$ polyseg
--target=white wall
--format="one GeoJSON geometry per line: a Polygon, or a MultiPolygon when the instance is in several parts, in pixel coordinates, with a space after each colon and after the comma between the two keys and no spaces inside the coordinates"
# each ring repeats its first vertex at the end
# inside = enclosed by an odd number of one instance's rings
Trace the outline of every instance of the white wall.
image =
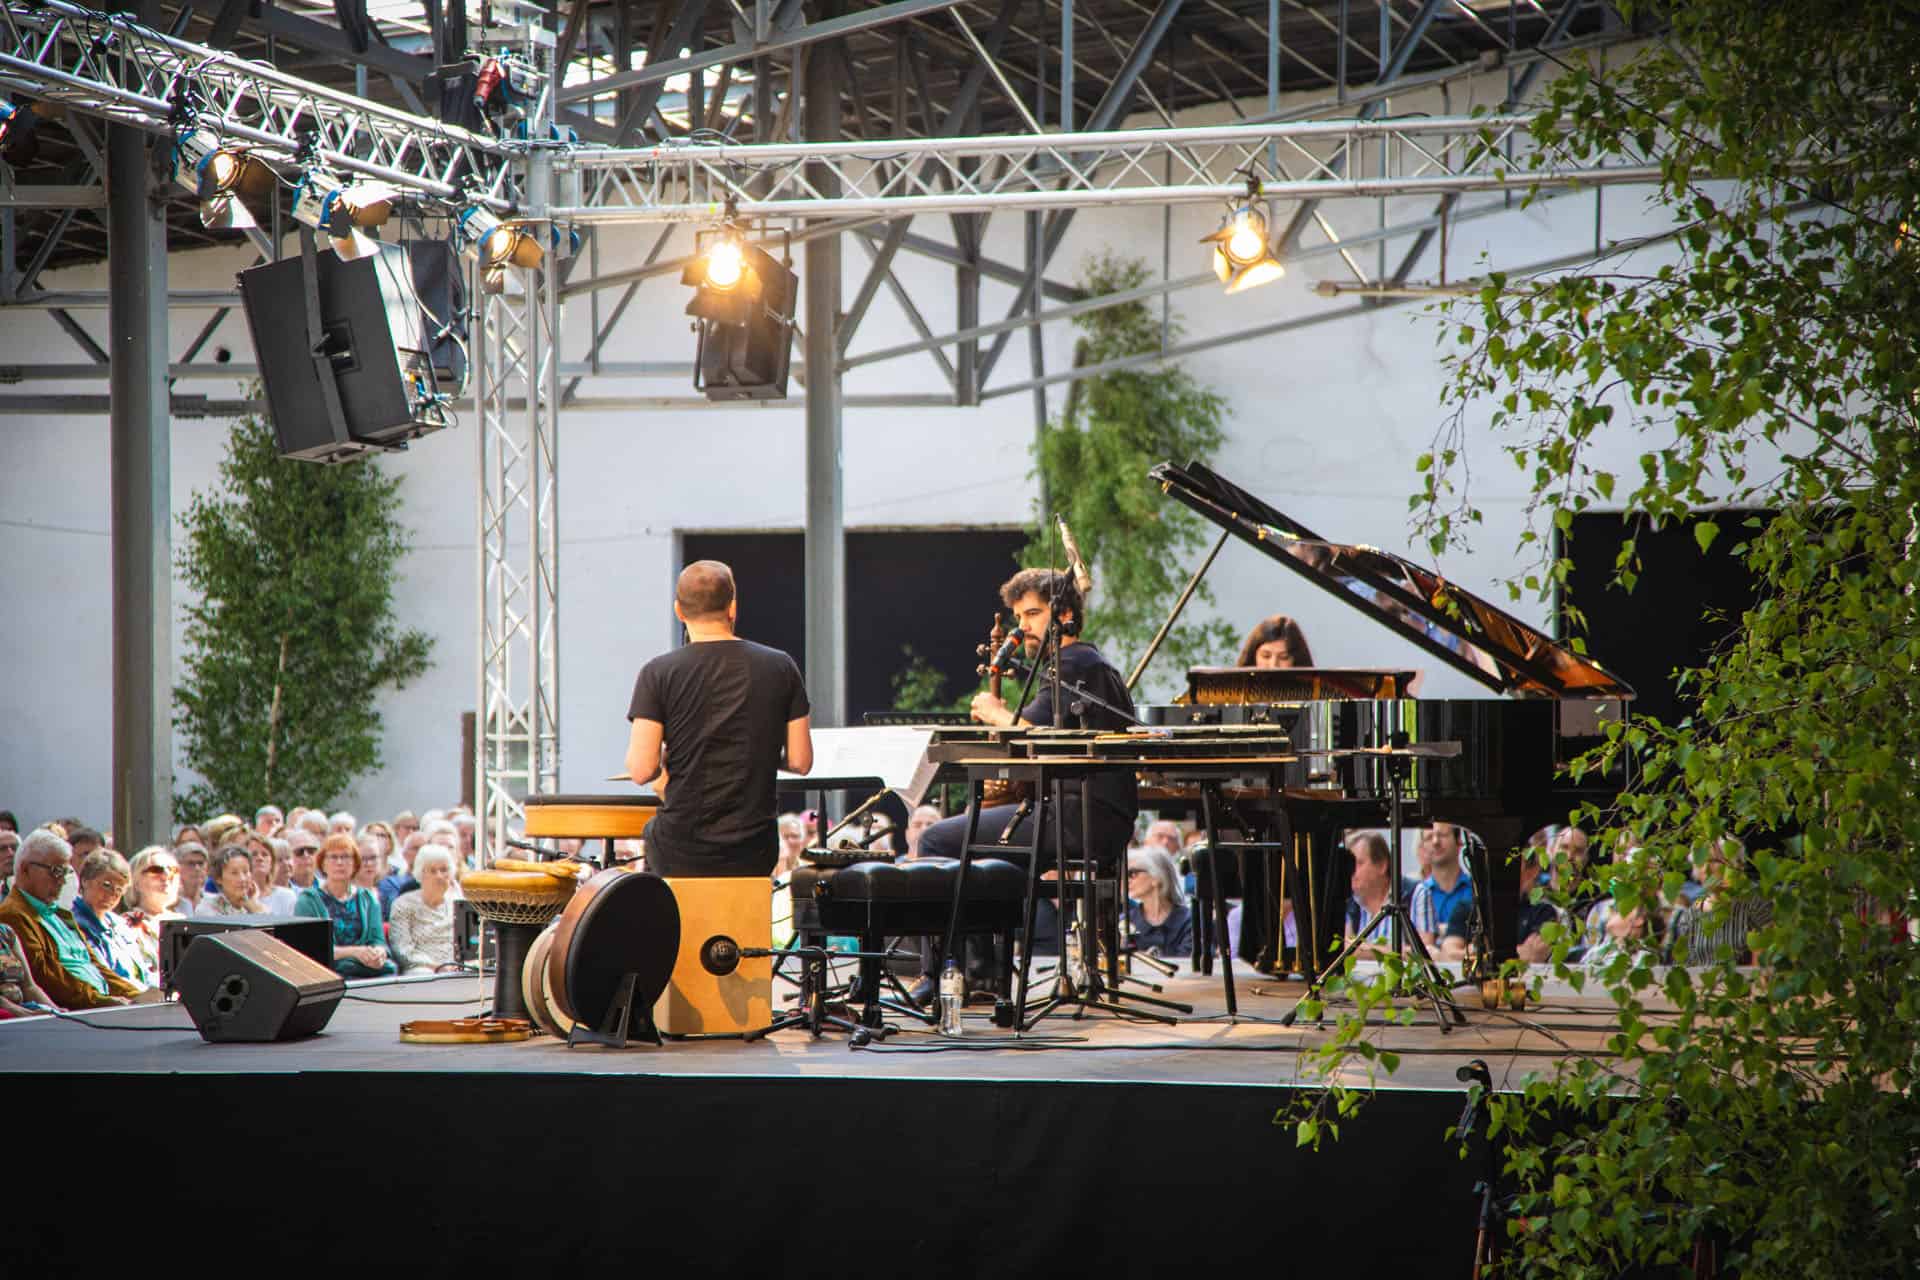
{"type": "MultiPolygon", "coordinates": [[[[665,645],[676,529],[798,528],[804,520],[804,420],[798,388],[784,406],[561,415],[561,785],[592,790],[622,759],[625,703],[635,669],[665,645]]],[[[0,656],[0,803],[29,820],[69,811],[107,821],[111,678],[107,424],[104,417],[19,415],[0,424],[0,597],[10,606],[0,656]]],[[[1229,439],[1216,468],[1325,535],[1429,559],[1407,530],[1414,461],[1443,419],[1437,321],[1416,303],[1196,353],[1183,366],[1230,400],[1229,439]]],[[[343,801],[362,816],[450,802],[459,784],[459,713],[475,706],[475,438],[469,425],[427,438],[388,465],[400,472],[413,547],[401,568],[400,619],[437,637],[434,670],[386,700],[385,766],[343,801]]],[[[1031,396],[1020,392],[972,409],[848,409],[844,422],[848,525],[1002,524],[1024,520],[1030,509],[1031,396]]],[[[1240,628],[1275,610],[1301,617],[1322,664],[1425,666],[1428,696],[1475,696],[1474,686],[1235,542],[1211,572],[1219,613],[1240,628]]],[[[1593,242],[1594,197],[1581,195],[1456,226],[1448,249],[1451,275],[1468,274],[1489,250],[1507,267],[1546,259],[1593,242]]],[[[1466,452],[1486,522],[1474,550],[1440,566],[1466,587],[1505,601],[1497,582],[1516,568],[1524,485],[1487,430],[1472,430],[1466,452]]],[[[1351,278],[1337,256],[1299,263],[1281,283],[1230,299],[1204,288],[1174,295],[1175,317],[1195,340],[1352,306],[1308,291],[1315,278],[1351,278]]],[[[690,360],[693,347],[675,280],[644,285],[605,356],[609,360],[690,360]]],[[[1050,274],[1069,278],[1089,252],[1110,248],[1162,265],[1162,212],[1085,210],[1076,218],[1050,274]]],[[[214,480],[224,438],[219,422],[176,421],[172,445],[174,510],[214,480]]],[[[43,312],[0,312],[0,363],[78,360],[78,352],[43,312]]],[[[895,267],[937,333],[954,329],[951,268],[903,252],[895,267]]],[[[913,356],[855,370],[845,381],[848,395],[946,390],[930,358],[913,356]]],[[[178,255],[168,264],[174,289],[219,287],[252,258],[225,250],[178,255]]],[[[1205,266],[1196,240],[1215,226],[1217,209],[1187,206],[1171,212],[1171,274],[1181,277],[1205,266]]],[[[855,353],[910,339],[908,321],[883,290],[854,343],[855,353]]],[[[656,233],[645,227],[603,232],[602,270],[640,258],[656,233]]],[[[1637,194],[1608,193],[1605,229],[1611,239],[1647,229],[1637,194]]],[[[582,385],[583,395],[691,394],[684,382],[595,379],[582,385]]],[[[987,253],[1013,263],[1022,255],[1022,216],[1004,213],[990,223],[987,253]]],[[[565,358],[583,357],[591,328],[585,300],[567,306],[565,358]]],[[[1378,226],[1376,206],[1327,205],[1339,235],[1378,226]]],[[[1028,339],[1015,333],[994,379],[1002,385],[1028,376],[1028,339]]],[[[1070,364],[1074,329],[1059,323],[1045,330],[1047,369],[1070,364]]],[[[1625,471],[1645,443],[1623,430],[1599,450],[1625,471]]],[[[233,314],[214,343],[250,361],[243,316],[233,314]]],[[[46,288],[104,288],[103,268],[49,276],[46,288]]],[[[997,321],[1012,300],[1011,287],[987,283],[980,312],[997,321]]],[[[207,313],[174,315],[171,351],[181,353],[207,313]]],[[[852,299],[868,257],[848,240],[843,296],[852,299]]],[[[95,383],[21,385],[20,392],[106,391],[95,383]]],[[[1394,112],[1440,111],[1444,104],[1409,95],[1394,112]]],[[[194,381],[179,389],[224,397],[226,383],[194,381]]],[[[928,217],[915,230],[945,238],[945,220],[928,217]]],[[[80,314],[103,337],[104,311],[80,314]]],[[[1054,386],[1048,404],[1057,414],[1066,388],[1054,386]]],[[[1413,278],[1434,278],[1431,252],[1413,278]]],[[[1513,610],[1539,621],[1530,600],[1513,610]]]]}

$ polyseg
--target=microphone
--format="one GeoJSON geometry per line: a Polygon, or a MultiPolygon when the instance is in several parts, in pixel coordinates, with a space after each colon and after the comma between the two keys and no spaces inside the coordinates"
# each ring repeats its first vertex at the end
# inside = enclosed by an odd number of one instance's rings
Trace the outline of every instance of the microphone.
{"type": "Polygon", "coordinates": [[[1003,669],[1014,653],[1020,649],[1025,639],[1025,633],[1017,626],[1006,637],[1001,646],[990,656],[987,666],[992,669],[1003,669]]]}

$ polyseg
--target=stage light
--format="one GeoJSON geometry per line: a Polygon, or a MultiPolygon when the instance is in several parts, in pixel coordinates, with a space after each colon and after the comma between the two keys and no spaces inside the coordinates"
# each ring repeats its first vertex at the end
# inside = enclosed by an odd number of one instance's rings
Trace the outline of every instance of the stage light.
{"type": "Polygon", "coordinates": [[[224,145],[216,135],[207,130],[194,129],[176,138],[173,162],[173,182],[200,198],[202,225],[210,229],[241,229],[260,225],[251,206],[269,199],[279,180],[272,168],[246,151],[224,145]]]}
{"type": "Polygon", "coordinates": [[[544,259],[544,250],[532,229],[524,223],[505,222],[483,205],[472,205],[455,218],[455,238],[464,253],[483,267],[489,292],[498,292],[494,282],[504,283],[504,268],[510,265],[529,269],[539,267],[544,259]]]}
{"type": "Polygon", "coordinates": [[[294,219],[327,235],[336,254],[345,261],[366,257],[377,251],[379,242],[363,234],[361,229],[382,226],[389,218],[398,191],[387,183],[363,182],[345,186],[327,172],[314,169],[304,175],[295,189],[293,212],[294,219]]]}
{"type": "Polygon", "coordinates": [[[704,235],[683,270],[682,283],[695,289],[685,313],[695,318],[699,338],[694,386],[712,400],[775,399],[786,396],[797,279],[790,266],[746,239],[740,227],[731,220],[704,235]]]}
{"type": "Polygon", "coordinates": [[[1260,211],[1249,203],[1237,206],[1228,213],[1217,230],[1199,242],[1212,245],[1212,266],[1217,277],[1226,287],[1226,293],[1233,294],[1280,279],[1285,274],[1284,267],[1273,254],[1268,242],[1268,224],[1260,211]]]}
{"type": "Polygon", "coordinates": [[[37,132],[38,114],[32,105],[0,101],[0,158],[11,164],[30,164],[37,154],[39,142],[37,132]]]}

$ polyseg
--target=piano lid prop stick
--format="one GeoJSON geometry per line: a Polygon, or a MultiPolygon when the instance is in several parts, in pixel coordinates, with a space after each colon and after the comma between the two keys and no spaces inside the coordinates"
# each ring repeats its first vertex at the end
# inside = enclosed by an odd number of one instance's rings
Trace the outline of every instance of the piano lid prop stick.
{"type": "Polygon", "coordinates": [[[1146,668],[1169,633],[1205,575],[1231,535],[1231,529],[1223,531],[1204,561],[1190,578],[1166,620],[1154,637],[1126,681],[1127,691],[1132,691],[1146,668]]]}

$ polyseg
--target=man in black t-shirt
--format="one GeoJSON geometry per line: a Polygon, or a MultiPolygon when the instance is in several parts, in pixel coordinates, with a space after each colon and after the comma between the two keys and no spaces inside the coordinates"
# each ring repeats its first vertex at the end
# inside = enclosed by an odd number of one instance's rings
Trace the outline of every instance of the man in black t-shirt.
{"type": "MultiPolygon", "coordinates": [[[[1059,603],[1058,661],[1062,680],[1081,686],[1100,700],[1131,715],[1135,709],[1124,679],[1092,643],[1079,638],[1083,601],[1070,575],[1052,570],[1029,568],[1002,585],[1001,594],[1023,632],[1028,661],[1037,662],[1053,616],[1052,601],[1059,603]]],[[[1104,863],[1116,861],[1128,846],[1138,807],[1136,777],[1130,768],[1095,775],[1085,786],[1095,857],[1104,863]]],[[[974,719],[993,726],[1061,724],[1053,704],[1053,686],[1044,662],[1035,678],[1033,699],[1016,714],[1001,698],[984,691],[975,696],[970,709],[974,719]]],[[[958,857],[965,838],[965,814],[929,826],[920,842],[923,857],[958,857]]],[[[1076,718],[1074,693],[1063,685],[1067,727],[1125,729],[1134,722],[1090,700],[1076,718]]],[[[1018,805],[984,807],[976,839],[983,843],[996,840],[1021,811],[1018,805]]],[[[1067,787],[1064,835],[1070,854],[1078,854],[1081,832],[1079,788],[1067,787]]],[[[1031,816],[1021,817],[1008,844],[1015,846],[1031,843],[1031,816]]],[[[1044,831],[1043,855],[1053,861],[1051,820],[1044,831]]],[[[1019,857],[1018,848],[1010,848],[999,856],[1019,857]]]]}
{"type": "Polygon", "coordinates": [[[663,803],[644,836],[648,869],[666,876],[770,876],[778,857],[775,790],[777,769],[807,774],[813,758],[807,694],[799,670],[787,653],[736,637],[737,602],[731,569],[719,561],[697,561],[681,571],[673,609],[687,629],[689,643],[647,663],[638,675],[629,710],[631,729],[626,765],[635,784],[653,784],[663,803]]]}

